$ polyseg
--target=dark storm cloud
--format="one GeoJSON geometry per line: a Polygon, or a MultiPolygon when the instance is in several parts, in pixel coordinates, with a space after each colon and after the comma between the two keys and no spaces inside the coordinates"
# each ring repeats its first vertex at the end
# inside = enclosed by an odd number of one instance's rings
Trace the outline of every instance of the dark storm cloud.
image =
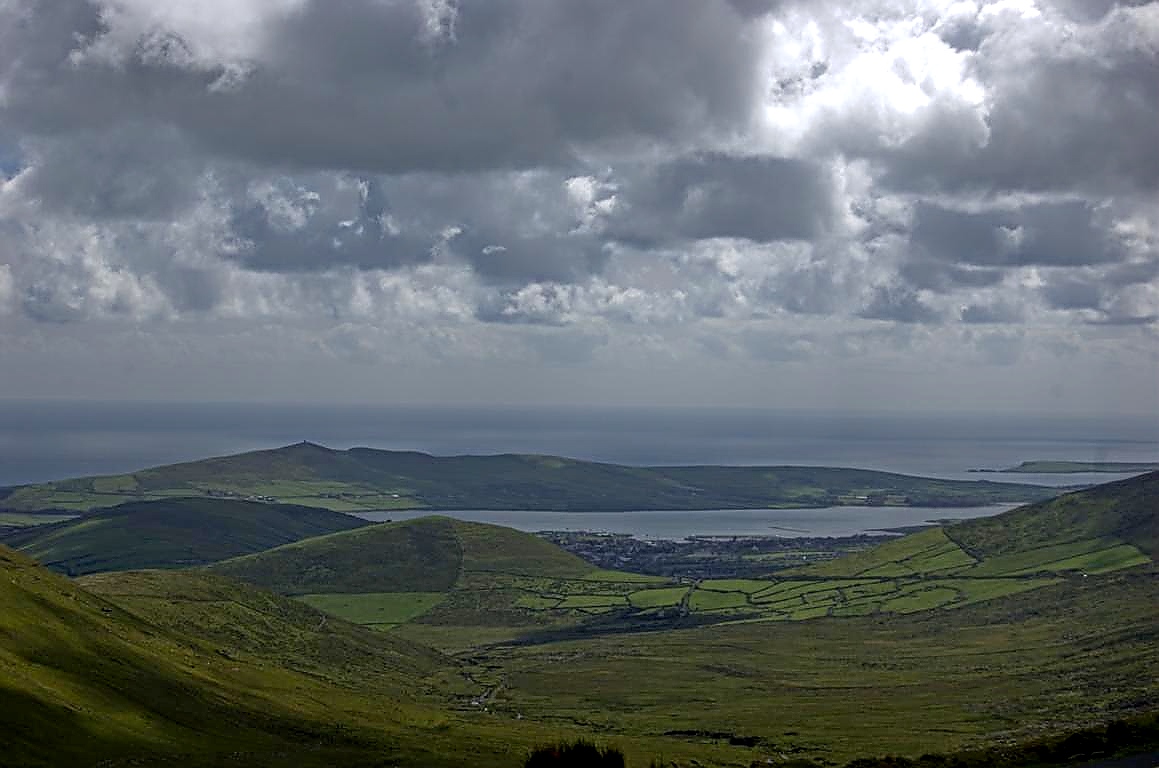
{"type": "Polygon", "coordinates": [[[1147,326],[1155,324],[1159,321],[1159,315],[1155,314],[1141,315],[1117,315],[1113,313],[1107,313],[1100,317],[1088,320],[1088,324],[1094,325],[1115,326],[1147,326]]]}
{"type": "Polygon", "coordinates": [[[1024,314],[1021,308],[1012,304],[996,302],[989,304],[972,304],[962,307],[960,311],[960,321],[967,324],[996,324],[1019,323],[1023,318],[1024,314]]]}
{"type": "Polygon", "coordinates": [[[487,282],[516,285],[538,281],[578,282],[602,271],[608,258],[601,241],[588,232],[576,231],[581,222],[574,202],[569,200],[564,176],[554,173],[495,173],[466,175],[418,174],[394,177],[344,177],[337,179],[317,174],[281,178],[258,194],[236,192],[231,225],[238,246],[230,256],[251,268],[271,272],[309,272],[344,267],[363,269],[393,269],[455,258],[470,265],[487,282]]]}
{"type": "Polygon", "coordinates": [[[1127,250],[1097,219],[1096,212],[1088,202],[1075,202],[1028,205],[1018,209],[967,212],[946,208],[934,203],[920,202],[915,206],[910,241],[914,253],[936,261],[985,267],[1050,266],[1079,266],[1111,262],[1125,258],[1127,250]]]}
{"type": "Polygon", "coordinates": [[[1100,21],[1113,10],[1120,7],[1137,7],[1147,5],[1154,2],[1154,0],[1053,0],[1053,4],[1070,18],[1087,23],[1092,23],[1100,21]]]}
{"type": "Polygon", "coordinates": [[[583,235],[574,236],[505,238],[466,233],[455,240],[451,245],[459,252],[463,253],[479,275],[488,280],[503,283],[518,283],[543,281],[576,282],[601,272],[607,261],[607,254],[598,241],[583,235]],[[494,240],[503,241],[503,245],[494,244],[494,240]]]}
{"type": "Polygon", "coordinates": [[[1047,306],[1053,309],[1067,310],[1098,309],[1102,306],[1105,299],[1105,291],[1099,283],[1089,278],[1065,276],[1056,276],[1043,286],[1042,294],[1047,306]]]}
{"type": "Polygon", "coordinates": [[[219,271],[215,270],[179,265],[175,265],[161,278],[161,284],[178,312],[204,312],[212,309],[220,303],[225,289],[223,277],[219,271]]]}
{"type": "Polygon", "coordinates": [[[94,58],[75,66],[65,63],[72,49],[100,37],[103,26],[96,5],[68,1],[60,11],[34,5],[31,22],[14,35],[5,116],[33,132],[86,130],[102,123],[149,120],[173,125],[219,152],[265,163],[389,172],[524,167],[567,162],[576,148],[624,141],[689,139],[717,130],[731,132],[747,121],[756,93],[756,39],[748,17],[759,8],[717,0],[466,0],[456,5],[452,24],[433,32],[418,2],[365,0],[336,3],[315,0],[263,28],[263,44],[244,61],[245,74],[231,77],[227,63],[197,60],[195,42],[166,29],[148,32],[114,64],[94,58]]]}
{"type": "Polygon", "coordinates": [[[180,211],[197,199],[196,181],[203,165],[178,133],[162,126],[136,124],[121,126],[117,129],[71,137],[66,141],[50,139],[31,143],[29,160],[33,164],[24,179],[24,192],[50,210],[95,219],[123,218],[144,219],[164,219],[180,211]]]}
{"type": "Polygon", "coordinates": [[[949,293],[960,288],[983,288],[995,286],[1003,281],[1003,271],[999,269],[966,266],[925,258],[905,262],[899,269],[900,275],[913,287],[941,293],[949,293]]]}
{"type": "Polygon", "coordinates": [[[812,263],[803,267],[784,271],[763,281],[758,294],[762,300],[770,302],[796,314],[813,315],[826,315],[836,311],[843,300],[845,291],[832,267],[823,263],[812,263]]]}
{"type": "Polygon", "coordinates": [[[1110,285],[1119,287],[1156,282],[1159,278],[1159,253],[1154,253],[1149,260],[1119,265],[1107,271],[1102,278],[1110,285]]]}
{"type": "Polygon", "coordinates": [[[270,200],[252,199],[238,204],[233,210],[231,224],[237,240],[234,257],[252,269],[280,272],[313,271],[349,266],[366,269],[395,267],[430,262],[436,241],[434,232],[423,236],[403,235],[389,230],[386,218],[387,204],[379,183],[365,182],[357,193],[346,193],[344,204],[334,204],[335,195],[331,189],[326,206],[322,204],[322,196],[288,183],[280,191],[289,196],[270,200]],[[290,205],[289,222],[284,207],[290,205]]]}
{"type": "Polygon", "coordinates": [[[763,243],[785,240],[810,240],[823,233],[833,217],[832,189],[824,169],[813,162],[762,156],[736,156],[708,153],[673,160],[625,179],[618,202],[622,202],[607,229],[610,237],[640,247],[652,247],[684,239],[737,238],[763,243]]]}
{"type": "Polygon", "coordinates": [[[941,314],[925,303],[917,293],[904,284],[877,286],[865,307],[859,312],[859,316],[867,319],[884,320],[909,324],[936,324],[941,322],[941,314]]]}
{"type": "Polygon", "coordinates": [[[757,19],[780,5],[768,0],[347,0],[205,0],[221,13],[193,15],[177,0],[12,0],[0,6],[0,166],[17,172],[0,197],[0,224],[15,256],[0,253],[0,309],[56,322],[116,315],[135,319],[209,314],[392,317],[424,316],[528,325],[583,327],[585,323],[782,322],[814,323],[826,316],[918,323],[1014,324],[1043,307],[1103,322],[1134,322],[1156,311],[1153,195],[1159,188],[1159,17],[1135,2],[1035,0],[1040,15],[994,4],[923,4],[860,0],[820,10],[801,3],[778,21],[819,37],[813,51],[795,49],[757,19]]]}

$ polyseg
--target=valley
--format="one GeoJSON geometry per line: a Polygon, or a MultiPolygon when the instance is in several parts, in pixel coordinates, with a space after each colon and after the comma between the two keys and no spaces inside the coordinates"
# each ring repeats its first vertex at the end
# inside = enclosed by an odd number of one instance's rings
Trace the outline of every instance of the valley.
{"type": "MultiPolygon", "coordinates": [[[[1115,721],[1153,717],[1159,704],[1159,572],[1153,559],[1159,548],[1159,474],[1153,473],[1049,499],[994,516],[943,524],[888,539],[778,540],[729,548],[690,541],[647,568],[624,569],[633,559],[586,561],[545,538],[503,527],[436,516],[379,524],[316,508],[208,498],[135,502],[8,534],[1,581],[0,666],[5,675],[0,725],[12,736],[14,765],[166,763],[214,766],[231,753],[250,765],[464,765],[519,766],[532,746],[582,737],[618,747],[633,766],[843,765],[872,755],[972,754],[991,765],[994,748],[1038,744],[1115,721]],[[51,573],[27,554],[76,579],[51,573]]],[[[1147,743],[1149,726],[1133,726],[1120,748],[1147,743]]],[[[1008,755],[1055,754],[1043,747],[1020,746],[1008,755]]]]}

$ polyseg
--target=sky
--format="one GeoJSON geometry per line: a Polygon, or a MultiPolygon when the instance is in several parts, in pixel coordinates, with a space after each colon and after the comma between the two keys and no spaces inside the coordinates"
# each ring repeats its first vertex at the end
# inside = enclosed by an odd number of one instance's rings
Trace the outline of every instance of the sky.
{"type": "Polygon", "coordinates": [[[800,408],[1011,410],[1159,414],[1159,3],[1134,0],[319,0],[0,0],[0,398],[371,403],[740,405],[800,408]]]}

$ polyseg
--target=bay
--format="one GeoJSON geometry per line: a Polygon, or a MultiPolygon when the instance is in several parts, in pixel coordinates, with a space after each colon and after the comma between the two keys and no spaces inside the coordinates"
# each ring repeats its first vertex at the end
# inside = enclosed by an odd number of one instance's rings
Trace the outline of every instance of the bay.
{"type": "Polygon", "coordinates": [[[356,515],[373,522],[402,521],[430,515],[442,515],[465,521],[497,524],[528,532],[553,531],[583,531],[624,534],[650,540],[680,540],[694,536],[775,536],[787,538],[852,536],[952,519],[956,520],[996,515],[1015,505],[993,505],[982,507],[958,508],[860,506],[846,506],[809,509],[744,509],[685,511],[567,512],[491,510],[461,510],[443,511],[421,510],[369,512],[356,515]]]}

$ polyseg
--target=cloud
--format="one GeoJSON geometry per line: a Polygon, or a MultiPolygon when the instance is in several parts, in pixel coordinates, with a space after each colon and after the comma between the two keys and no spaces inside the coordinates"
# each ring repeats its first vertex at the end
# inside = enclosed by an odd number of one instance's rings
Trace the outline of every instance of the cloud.
{"type": "Polygon", "coordinates": [[[1048,306],[1053,309],[1065,310],[1098,309],[1103,303],[1105,296],[1104,288],[1096,282],[1068,276],[1056,276],[1043,286],[1042,292],[1048,306]]]}
{"type": "Polygon", "coordinates": [[[1126,257],[1127,250],[1106,224],[1098,221],[1100,214],[1090,203],[1079,201],[1034,204],[1012,209],[994,209],[977,212],[954,210],[934,203],[920,202],[914,208],[910,245],[915,253],[933,260],[954,264],[984,267],[1051,266],[1082,266],[1120,260],[1126,257]]]}
{"type": "Polygon", "coordinates": [[[949,293],[961,288],[977,288],[992,287],[1001,283],[1004,277],[1003,271],[999,269],[977,267],[973,265],[961,265],[919,256],[901,265],[898,273],[911,285],[917,288],[943,293],[949,293]]]}
{"type": "Polygon", "coordinates": [[[641,373],[653,363],[702,372],[705,360],[812,370],[847,359],[873,364],[1042,366],[1040,351],[1100,341],[1101,364],[1131,367],[1159,312],[1159,2],[1092,0],[848,0],[827,4],[749,0],[204,0],[10,0],[0,3],[0,311],[9,327],[49,349],[62,337],[100,346],[104,328],[138,332],[156,351],[185,329],[230,327],[237,360],[248,342],[306,348],[367,373],[383,360],[472,361],[481,375],[516,377],[522,363],[599,366],[628,361],[641,373]],[[236,329],[280,327],[269,337],[236,329]]]}
{"type": "Polygon", "coordinates": [[[712,153],[681,157],[627,177],[620,186],[607,231],[611,237],[637,246],[652,247],[685,239],[737,238],[770,243],[779,240],[812,240],[826,231],[833,218],[833,192],[825,169],[812,162],[765,156],[734,156],[712,153]]]}
{"type": "Polygon", "coordinates": [[[964,306],[960,309],[960,318],[963,323],[970,324],[997,324],[1016,323],[1021,321],[1025,314],[1023,309],[1016,305],[1000,302],[988,304],[971,304],[964,306]]]}
{"type": "Polygon", "coordinates": [[[45,210],[81,217],[98,219],[125,218],[155,220],[170,217],[197,203],[198,181],[205,166],[179,133],[169,127],[138,123],[74,136],[30,139],[24,143],[22,162],[26,169],[19,179],[22,194],[40,203],[45,210]]]}
{"type": "MultiPolygon", "coordinates": [[[[895,188],[916,191],[1037,191],[1118,193],[1159,188],[1159,142],[1155,142],[1159,110],[1159,3],[1108,6],[1082,3],[1093,11],[1078,22],[1047,8],[1033,14],[993,14],[979,17],[982,40],[972,62],[973,77],[986,89],[985,105],[977,108],[985,132],[964,141],[961,131],[975,122],[954,116],[960,108],[948,104],[912,135],[893,146],[879,145],[869,152],[882,159],[886,172],[883,182],[895,188]]],[[[1065,3],[1064,7],[1072,12],[1079,4],[1065,3]]]]}
{"type": "Polygon", "coordinates": [[[708,132],[730,133],[747,121],[757,95],[754,64],[759,43],[751,23],[754,6],[715,0],[644,0],[628,4],[607,0],[468,0],[452,5],[404,0],[357,0],[336,4],[320,0],[244,1],[193,12],[178,3],[61,0],[60,5],[22,2],[8,5],[9,22],[21,31],[4,38],[10,52],[4,114],[30,133],[89,131],[92,127],[148,122],[172,127],[215,152],[260,163],[369,172],[462,171],[569,163],[580,150],[609,143],[687,139],[708,132]]]}
{"type": "Polygon", "coordinates": [[[16,291],[15,284],[11,269],[8,264],[0,264],[0,314],[6,314],[11,311],[16,295],[16,291]]]}
{"type": "Polygon", "coordinates": [[[868,302],[860,312],[860,316],[867,319],[886,320],[901,323],[935,324],[941,322],[941,316],[939,312],[922,300],[918,293],[903,285],[883,285],[874,289],[868,302]]]}

